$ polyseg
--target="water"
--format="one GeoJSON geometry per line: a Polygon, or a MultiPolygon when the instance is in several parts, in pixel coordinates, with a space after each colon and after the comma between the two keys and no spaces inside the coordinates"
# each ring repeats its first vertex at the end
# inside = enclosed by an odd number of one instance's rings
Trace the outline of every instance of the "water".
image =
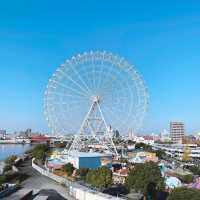
{"type": "Polygon", "coordinates": [[[0,161],[2,161],[6,159],[8,157],[12,155],[21,155],[27,150],[31,148],[31,145],[29,144],[0,144],[0,161]]]}
{"type": "Polygon", "coordinates": [[[4,173],[3,172],[3,169],[5,165],[4,160],[8,157],[12,155],[21,155],[27,150],[31,148],[31,145],[29,144],[0,144],[0,174],[4,173]]]}

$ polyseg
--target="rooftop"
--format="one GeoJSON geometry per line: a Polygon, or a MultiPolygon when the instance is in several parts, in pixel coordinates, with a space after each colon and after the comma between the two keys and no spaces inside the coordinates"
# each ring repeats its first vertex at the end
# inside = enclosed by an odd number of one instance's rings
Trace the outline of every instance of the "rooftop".
{"type": "Polygon", "coordinates": [[[112,154],[105,153],[91,152],[73,152],[72,151],[71,156],[84,157],[112,157],[112,154]]]}

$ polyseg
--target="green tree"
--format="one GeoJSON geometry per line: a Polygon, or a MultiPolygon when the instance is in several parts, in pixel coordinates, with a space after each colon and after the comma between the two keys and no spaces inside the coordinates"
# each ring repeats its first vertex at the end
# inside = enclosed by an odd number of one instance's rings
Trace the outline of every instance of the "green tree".
{"type": "Polygon", "coordinates": [[[135,143],[135,141],[129,140],[127,142],[128,145],[134,145],[135,143]]]}
{"type": "Polygon", "coordinates": [[[193,182],[194,178],[194,176],[190,174],[189,174],[179,177],[184,183],[188,184],[193,182]]]}
{"type": "Polygon", "coordinates": [[[15,161],[17,158],[17,156],[15,155],[11,155],[13,156],[9,156],[5,161],[5,165],[3,169],[3,173],[5,173],[12,169],[12,167],[15,163],[15,161]]]}
{"type": "Polygon", "coordinates": [[[64,171],[66,172],[68,176],[71,176],[73,174],[74,168],[72,164],[71,163],[67,163],[64,167],[64,171]]]}
{"type": "Polygon", "coordinates": [[[166,156],[166,154],[164,150],[159,150],[155,151],[156,155],[159,159],[164,159],[166,156]]]}
{"type": "Polygon", "coordinates": [[[97,172],[99,175],[99,187],[101,188],[105,188],[109,187],[112,183],[112,172],[108,167],[104,166],[100,168],[97,170],[97,172]]]}
{"type": "Polygon", "coordinates": [[[88,174],[89,170],[88,168],[79,168],[81,169],[77,169],[76,172],[77,176],[79,176],[81,180],[86,180],[87,172],[88,174]]]}
{"type": "Polygon", "coordinates": [[[1,185],[6,182],[6,179],[4,175],[0,175],[0,185],[1,185]]]}
{"type": "Polygon", "coordinates": [[[38,160],[42,160],[42,162],[45,158],[45,154],[46,155],[45,151],[42,150],[42,149],[38,149],[40,150],[34,151],[33,156],[38,160]]]}
{"type": "Polygon", "coordinates": [[[32,153],[33,157],[37,159],[38,160],[43,162],[44,161],[46,157],[46,153],[47,153],[49,149],[47,145],[43,144],[39,144],[37,145],[33,148],[32,153]]]}
{"type": "Polygon", "coordinates": [[[98,178],[97,170],[94,170],[90,169],[86,176],[86,182],[90,184],[95,187],[98,187],[99,182],[98,184],[98,180],[97,176],[98,178]]]}
{"type": "Polygon", "coordinates": [[[12,170],[12,165],[10,165],[6,164],[3,169],[3,173],[5,173],[11,170],[12,170]]]}
{"type": "Polygon", "coordinates": [[[190,153],[191,155],[191,149],[189,147],[185,147],[184,150],[182,158],[182,160],[186,162],[191,160],[190,153]]]}
{"type": "Polygon", "coordinates": [[[163,188],[165,187],[164,183],[164,179],[161,175],[160,169],[158,165],[156,163],[152,162],[148,162],[144,164],[139,164],[135,166],[136,167],[130,170],[127,178],[125,184],[128,190],[129,188],[129,190],[133,189],[142,193],[146,196],[150,194],[152,196],[156,194],[152,194],[152,191],[165,189],[163,188]],[[154,190],[153,188],[154,186],[154,190]]]}
{"type": "Polygon", "coordinates": [[[198,166],[194,165],[195,166],[190,166],[189,169],[194,175],[200,175],[200,168],[198,166]]]}
{"type": "Polygon", "coordinates": [[[200,198],[200,191],[198,190],[186,188],[176,188],[178,189],[174,189],[170,194],[167,199],[168,200],[199,200],[200,198]]]}
{"type": "Polygon", "coordinates": [[[89,170],[89,171],[86,176],[86,182],[90,184],[95,187],[99,188],[103,189],[101,188],[106,188],[110,186],[111,186],[112,182],[112,171],[108,168],[105,166],[102,167],[97,169],[93,169],[89,170]]]}
{"type": "Polygon", "coordinates": [[[17,156],[15,155],[11,155],[13,156],[9,156],[5,161],[5,164],[8,165],[14,165],[15,161],[17,158],[17,156]]]}
{"type": "Polygon", "coordinates": [[[147,144],[141,143],[136,143],[135,145],[135,149],[142,149],[146,151],[153,151],[151,146],[147,144]]]}

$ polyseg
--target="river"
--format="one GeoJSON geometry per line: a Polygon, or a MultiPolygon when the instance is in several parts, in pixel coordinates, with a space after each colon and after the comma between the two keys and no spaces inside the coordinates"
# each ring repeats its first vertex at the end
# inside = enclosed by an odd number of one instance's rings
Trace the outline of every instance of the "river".
{"type": "Polygon", "coordinates": [[[30,149],[31,145],[29,144],[0,144],[0,161],[5,160],[8,156],[15,155],[19,155],[23,154],[26,150],[30,149]]]}
{"type": "Polygon", "coordinates": [[[31,145],[29,144],[0,144],[0,174],[2,173],[4,166],[4,160],[8,157],[12,155],[21,155],[26,151],[31,148],[31,145]]]}

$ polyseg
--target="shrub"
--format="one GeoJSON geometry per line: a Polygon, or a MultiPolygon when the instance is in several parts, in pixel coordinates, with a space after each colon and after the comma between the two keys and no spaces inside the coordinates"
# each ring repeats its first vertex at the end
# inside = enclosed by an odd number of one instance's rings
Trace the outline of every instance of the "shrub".
{"type": "Polygon", "coordinates": [[[156,155],[159,159],[164,159],[166,156],[166,154],[164,150],[159,150],[155,151],[156,155]]]}
{"type": "Polygon", "coordinates": [[[195,166],[190,166],[188,169],[195,175],[200,175],[200,168],[194,165],[195,166]]]}
{"type": "Polygon", "coordinates": [[[14,164],[16,159],[17,159],[17,156],[15,155],[11,155],[13,156],[9,156],[5,161],[5,164],[8,165],[13,165],[14,164]]]}
{"type": "Polygon", "coordinates": [[[200,198],[200,191],[198,190],[186,188],[179,188],[175,189],[172,191],[167,199],[168,200],[199,200],[200,198]]]}
{"type": "Polygon", "coordinates": [[[9,172],[5,174],[5,178],[7,182],[11,182],[13,180],[17,180],[15,179],[19,178],[20,174],[19,172],[15,172],[11,171],[12,172],[9,172]]]}
{"type": "Polygon", "coordinates": [[[102,167],[101,167],[97,169],[89,170],[89,171],[86,176],[86,182],[93,186],[101,189],[106,188],[110,186],[111,186],[112,182],[112,171],[108,168],[104,166],[102,167]]]}
{"type": "Polygon", "coordinates": [[[27,177],[28,179],[28,175],[25,174],[20,172],[15,172],[11,171],[5,174],[5,178],[6,182],[17,182],[15,181],[20,182],[26,179],[27,177]]]}
{"type": "Polygon", "coordinates": [[[164,181],[164,179],[161,174],[159,166],[156,163],[152,162],[147,162],[147,163],[135,165],[135,167],[129,171],[128,176],[126,179],[126,183],[125,184],[128,190],[135,189],[133,190],[143,193],[145,196],[150,195],[152,198],[155,194],[156,196],[156,190],[163,190],[165,186],[164,181]]]}
{"type": "Polygon", "coordinates": [[[37,160],[44,161],[45,160],[46,154],[49,149],[47,145],[43,144],[39,144],[37,145],[33,148],[32,152],[33,158],[34,156],[37,160]]]}
{"type": "Polygon", "coordinates": [[[81,168],[76,170],[76,174],[79,176],[81,180],[86,180],[87,172],[88,174],[89,170],[88,168],[81,168]]]}
{"type": "Polygon", "coordinates": [[[67,163],[64,167],[64,171],[66,172],[68,176],[71,176],[73,174],[74,168],[72,164],[71,163],[67,163]]]}
{"type": "Polygon", "coordinates": [[[135,149],[143,149],[143,150],[152,152],[152,147],[150,145],[142,143],[136,143],[135,145],[135,149]]]}
{"type": "Polygon", "coordinates": [[[194,178],[194,176],[190,174],[182,176],[180,178],[184,183],[188,184],[193,182],[194,178]]]}
{"type": "Polygon", "coordinates": [[[1,185],[6,182],[6,179],[4,175],[0,175],[0,185],[1,185]]]}
{"type": "Polygon", "coordinates": [[[3,169],[3,171],[4,173],[9,171],[12,170],[12,165],[6,164],[3,169]]]}

